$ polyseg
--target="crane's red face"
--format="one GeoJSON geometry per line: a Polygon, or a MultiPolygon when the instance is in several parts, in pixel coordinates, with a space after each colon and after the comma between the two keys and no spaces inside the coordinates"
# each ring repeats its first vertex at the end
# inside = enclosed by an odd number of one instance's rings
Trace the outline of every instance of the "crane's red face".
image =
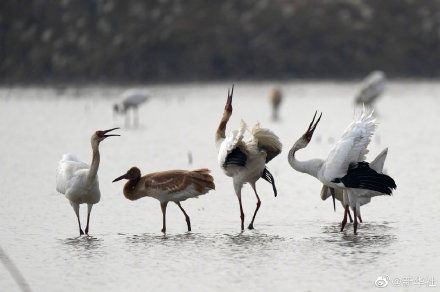
{"type": "Polygon", "coordinates": [[[306,132],[303,136],[307,143],[310,142],[317,125],[319,122],[322,116],[322,112],[316,122],[315,123],[316,114],[317,116],[317,112],[316,110],[312,121],[311,123],[310,123],[308,128],[306,132]]]}
{"type": "Polygon", "coordinates": [[[113,180],[113,182],[115,182],[123,179],[134,180],[140,178],[141,174],[140,169],[136,167],[133,167],[127,171],[127,173],[113,180]]]}
{"type": "Polygon", "coordinates": [[[232,99],[233,95],[234,85],[232,85],[232,89],[230,93],[228,88],[228,96],[227,101],[225,106],[225,110],[229,112],[232,112],[232,99]]]}
{"type": "Polygon", "coordinates": [[[95,134],[98,138],[99,141],[101,141],[105,139],[106,138],[113,136],[121,136],[118,134],[111,134],[107,135],[107,133],[120,128],[118,128],[118,127],[107,130],[100,130],[95,132],[95,134]]]}

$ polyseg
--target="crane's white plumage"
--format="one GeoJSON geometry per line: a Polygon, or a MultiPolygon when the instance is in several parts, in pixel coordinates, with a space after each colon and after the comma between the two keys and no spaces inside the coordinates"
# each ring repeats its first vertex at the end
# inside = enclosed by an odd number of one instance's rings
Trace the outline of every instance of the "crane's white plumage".
{"type": "Polygon", "coordinates": [[[147,101],[150,95],[148,91],[139,89],[129,89],[124,92],[121,96],[121,100],[113,105],[113,109],[115,114],[117,113],[125,115],[125,121],[127,128],[129,124],[129,116],[128,111],[131,109],[133,113],[133,124],[138,125],[139,116],[138,111],[138,107],[142,104],[147,101]]]}
{"type": "Polygon", "coordinates": [[[363,80],[361,88],[355,100],[357,104],[364,104],[368,106],[371,106],[381,94],[385,91],[386,85],[386,77],[384,72],[380,71],[373,71],[363,80]]]}
{"type": "Polygon", "coordinates": [[[277,135],[273,133],[270,129],[265,128],[261,128],[259,123],[256,123],[251,131],[247,131],[248,129],[247,125],[242,119],[241,122],[240,129],[231,131],[220,145],[218,156],[218,160],[219,164],[224,171],[228,172],[229,167],[225,167],[225,163],[228,155],[235,149],[238,148],[249,156],[256,157],[254,158],[262,161],[260,163],[264,170],[265,164],[271,160],[281,152],[282,145],[277,135]],[[245,133],[251,134],[245,139],[245,133]]]}
{"type": "Polygon", "coordinates": [[[238,130],[234,130],[229,133],[220,145],[219,147],[218,158],[218,162],[222,168],[222,169],[228,155],[236,148],[242,146],[242,148],[246,148],[244,146],[243,139],[246,128],[247,127],[244,121],[242,119],[240,128],[238,130]]]}
{"type": "Polygon", "coordinates": [[[81,161],[73,154],[68,153],[63,155],[61,160],[59,161],[56,182],[56,190],[62,194],[64,194],[69,201],[79,204],[87,203],[90,204],[95,204],[99,202],[101,194],[99,189],[98,176],[88,183],[87,179],[90,167],[89,165],[81,161]]]}
{"type": "Polygon", "coordinates": [[[149,96],[149,92],[145,90],[135,89],[129,89],[122,94],[122,98],[121,102],[127,107],[132,106],[137,106],[143,103],[147,100],[149,96]]]}
{"type": "Polygon", "coordinates": [[[244,215],[241,200],[241,191],[244,184],[249,183],[254,190],[257,200],[257,206],[252,220],[248,228],[253,230],[253,222],[260,206],[261,202],[257,193],[255,184],[258,179],[263,178],[272,184],[275,196],[277,195],[274,179],[272,175],[266,167],[266,163],[281,153],[282,145],[278,138],[273,132],[268,129],[262,128],[257,123],[253,128],[250,132],[243,120],[239,129],[231,132],[227,135],[225,135],[226,126],[232,113],[232,102],[233,88],[231,93],[228,92],[228,98],[222,118],[216,134],[216,144],[219,149],[218,156],[218,161],[220,166],[226,175],[233,178],[233,183],[235,192],[239,201],[241,222],[241,229],[244,230],[244,215]],[[251,135],[245,137],[246,132],[251,135]]]}
{"type": "Polygon", "coordinates": [[[79,217],[79,210],[80,204],[87,204],[88,206],[87,226],[84,232],[88,235],[90,214],[93,205],[99,202],[101,196],[97,173],[99,166],[100,159],[99,148],[99,143],[109,136],[120,136],[118,135],[107,135],[105,134],[118,128],[115,128],[104,131],[96,131],[91,138],[91,144],[93,152],[92,162],[90,166],[87,164],[79,160],[74,154],[68,153],[63,155],[58,165],[56,180],[56,190],[65,196],[69,201],[74,210],[78,220],[80,235],[84,233],[81,228],[81,225],[79,217]]]}
{"type": "Polygon", "coordinates": [[[375,120],[373,116],[373,111],[365,111],[365,109],[361,112],[357,112],[353,121],[347,128],[339,141],[334,145],[322,167],[318,174],[318,178],[326,185],[336,178],[343,177],[347,172],[350,163],[354,163],[364,161],[369,150],[367,148],[370,142],[376,126],[375,120]]]}
{"type": "MultiPolygon", "coordinates": [[[[322,115],[318,119],[315,124],[316,113],[305,134],[298,140],[295,143],[289,152],[288,160],[290,165],[296,170],[314,176],[323,183],[325,187],[330,187],[323,189],[322,197],[328,196],[329,188],[341,191],[343,196],[339,193],[337,198],[342,201],[345,208],[344,219],[342,223],[342,230],[345,225],[348,208],[349,205],[353,208],[355,217],[354,230],[356,234],[357,224],[356,214],[360,214],[360,205],[364,204],[369,202],[372,196],[377,195],[391,194],[392,189],[396,188],[395,182],[391,177],[379,173],[372,168],[364,161],[368,152],[367,148],[376,127],[375,121],[372,115],[372,111],[366,111],[364,107],[362,112],[355,114],[354,120],[347,128],[341,138],[334,146],[330,152],[326,160],[318,159],[314,159],[306,161],[298,161],[295,156],[296,151],[306,147],[310,141],[322,115]]],[[[383,167],[385,157],[379,157],[377,164],[383,167]]]]}
{"type": "MultiPolygon", "coordinates": [[[[388,152],[388,148],[386,148],[370,163],[370,167],[374,170],[379,173],[383,173],[383,169],[386,158],[388,152]]],[[[364,205],[370,202],[372,197],[383,194],[373,191],[369,190],[355,189],[358,193],[358,198],[360,206],[364,205]]],[[[331,188],[323,184],[320,195],[322,200],[326,200],[327,198],[331,196],[331,188]]],[[[338,189],[333,189],[335,198],[341,203],[344,208],[345,206],[343,200],[343,189],[337,188],[338,189]]],[[[358,217],[360,217],[360,211],[359,209],[358,217]]]]}
{"type": "MultiPolygon", "coordinates": [[[[384,164],[387,156],[388,150],[388,148],[386,148],[370,163],[370,167],[374,170],[379,173],[383,173],[384,164]]],[[[326,200],[331,194],[329,190],[330,188],[327,186],[323,185],[321,192],[321,198],[322,200],[326,200]]],[[[340,201],[342,201],[342,190],[340,189],[336,189],[338,190],[335,190],[336,196],[334,197],[340,201]]],[[[372,193],[377,193],[375,192],[369,192],[372,193]]]]}

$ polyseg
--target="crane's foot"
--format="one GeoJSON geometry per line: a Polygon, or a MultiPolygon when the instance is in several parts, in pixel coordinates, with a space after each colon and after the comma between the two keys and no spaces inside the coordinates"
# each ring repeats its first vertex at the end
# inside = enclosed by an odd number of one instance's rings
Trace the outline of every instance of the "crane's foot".
{"type": "Polygon", "coordinates": [[[89,231],[87,227],[84,232],[85,232],[85,233],[87,236],[89,231]]]}
{"type": "Polygon", "coordinates": [[[345,217],[343,221],[341,223],[341,228],[340,232],[344,232],[343,231],[345,227],[347,222],[347,218],[345,217]]]}
{"type": "Polygon", "coordinates": [[[359,216],[356,214],[356,210],[357,209],[353,208],[354,218],[353,229],[354,227],[354,234],[357,235],[358,220],[357,220],[359,216]]]}
{"type": "Polygon", "coordinates": [[[251,224],[253,223],[249,224],[248,229],[253,230],[254,228],[253,224],[251,224]]]}
{"type": "Polygon", "coordinates": [[[162,228],[161,231],[162,233],[166,233],[166,228],[162,228]]]}
{"type": "Polygon", "coordinates": [[[348,204],[345,208],[344,215],[343,219],[341,223],[341,228],[340,232],[342,232],[347,222],[347,213],[349,212],[349,208],[348,204]]]}
{"type": "Polygon", "coordinates": [[[84,233],[82,229],[80,229],[80,236],[83,235],[84,235],[84,233]]]}

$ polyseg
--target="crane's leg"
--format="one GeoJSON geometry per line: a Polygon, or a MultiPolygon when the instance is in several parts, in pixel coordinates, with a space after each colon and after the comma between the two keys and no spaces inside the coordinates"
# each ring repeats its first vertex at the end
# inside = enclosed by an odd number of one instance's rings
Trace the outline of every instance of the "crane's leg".
{"type": "Polygon", "coordinates": [[[175,202],[179,207],[185,216],[186,221],[188,229],[188,231],[191,231],[191,225],[189,216],[187,214],[181,205],[180,202],[175,202]]]}
{"type": "Polygon", "coordinates": [[[330,190],[330,194],[331,192],[332,199],[334,210],[335,211],[336,211],[335,200],[335,190],[333,188],[329,188],[330,190]]]}
{"type": "Polygon", "coordinates": [[[257,213],[260,207],[261,203],[261,201],[258,195],[256,189],[255,184],[254,182],[251,186],[255,193],[257,199],[257,203],[255,211],[251,222],[248,227],[248,229],[254,229],[253,224],[257,213]]]}
{"type": "Polygon", "coordinates": [[[357,219],[358,219],[357,215],[356,208],[352,208],[354,215],[353,213],[354,217],[354,225],[353,223],[354,231],[355,236],[357,233],[357,227],[358,223],[357,219]]]}
{"type": "Polygon", "coordinates": [[[130,123],[129,118],[130,120],[129,114],[129,110],[127,110],[124,112],[125,118],[125,127],[128,128],[129,128],[130,124],[129,126],[130,123]]]}
{"type": "Polygon", "coordinates": [[[94,204],[88,204],[88,212],[87,219],[87,223],[85,231],[85,234],[88,234],[89,229],[89,225],[90,215],[93,205],[94,204]]]}
{"type": "Polygon", "coordinates": [[[241,226],[241,231],[245,230],[244,229],[244,216],[241,199],[241,191],[243,184],[237,183],[234,182],[234,187],[239,203],[240,210],[241,226]]]}
{"type": "Polygon", "coordinates": [[[161,207],[163,215],[163,227],[161,231],[164,233],[166,233],[166,209],[168,202],[163,202],[165,203],[161,203],[161,207]]]}
{"type": "MultiPolygon", "coordinates": [[[[350,210],[347,211],[350,222],[351,224],[353,221],[350,210]]],[[[343,202],[341,200],[341,204],[343,207],[345,211],[345,206],[343,202]]]]}
{"type": "Polygon", "coordinates": [[[241,197],[238,198],[239,202],[240,211],[241,225],[241,231],[245,230],[244,229],[244,214],[242,206],[241,197]]]}
{"type": "Polygon", "coordinates": [[[136,129],[139,125],[139,116],[138,107],[134,107],[133,110],[133,124],[135,128],[136,126],[136,129]]]}
{"type": "Polygon", "coordinates": [[[353,223],[353,219],[351,215],[350,210],[348,210],[348,213],[347,211],[349,217],[350,223],[353,223]]]}
{"type": "Polygon", "coordinates": [[[278,116],[278,108],[276,108],[275,111],[274,116],[274,120],[277,121],[279,117],[278,116]]]}
{"type": "Polygon", "coordinates": [[[360,204],[358,201],[356,204],[356,208],[357,218],[358,218],[360,223],[362,223],[362,221],[360,209],[360,204]]]}
{"type": "Polygon", "coordinates": [[[341,232],[342,232],[347,222],[347,215],[349,207],[350,206],[346,205],[345,208],[343,220],[341,223],[341,232]]]}
{"type": "Polygon", "coordinates": [[[70,202],[71,206],[72,206],[77,217],[79,228],[80,235],[83,235],[84,233],[82,229],[81,230],[81,225],[79,215],[79,204],[75,203],[71,201],[70,202]]]}

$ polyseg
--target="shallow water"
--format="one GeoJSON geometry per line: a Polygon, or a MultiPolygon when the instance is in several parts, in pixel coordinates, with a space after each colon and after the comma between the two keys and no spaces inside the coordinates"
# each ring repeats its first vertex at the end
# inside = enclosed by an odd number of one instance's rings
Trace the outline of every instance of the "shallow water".
{"type": "MultiPolygon", "coordinates": [[[[358,86],[353,82],[303,82],[281,84],[285,97],[278,124],[270,121],[266,95],[273,83],[236,83],[234,95],[234,111],[228,129],[237,128],[242,117],[251,126],[257,121],[277,132],[283,143],[283,153],[268,164],[277,184],[279,195],[274,198],[271,186],[264,181],[257,183],[262,203],[253,231],[240,232],[238,203],[231,182],[218,167],[213,139],[225,102],[228,84],[151,85],[152,99],[140,109],[140,127],[126,129],[123,118],[113,118],[111,107],[124,88],[112,87],[91,87],[66,90],[62,95],[49,88],[0,88],[0,135],[1,229],[0,244],[34,291],[84,290],[234,290],[321,291],[373,290],[378,276],[388,276],[388,288],[431,289],[425,281],[433,277],[438,290],[440,284],[439,219],[439,142],[440,82],[392,82],[377,105],[379,127],[370,146],[369,161],[385,147],[390,147],[385,170],[396,179],[398,188],[392,197],[374,198],[370,204],[362,208],[363,223],[357,236],[353,235],[352,225],[348,224],[343,234],[339,232],[342,209],[339,204],[334,214],[330,200],[323,202],[319,196],[321,186],[315,179],[291,170],[286,158],[288,150],[307,127],[316,109],[324,113],[310,146],[297,153],[300,159],[324,157],[352,118],[352,99],[358,86]],[[208,167],[212,169],[217,191],[182,203],[191,218],[193,232],[187,233],[184,217],[176,206],[169,205],[167,215],[168,234],[161,235],[161,213],[158,201],[148,198],[132,202],[122,196],[122,183],[110,182],[135,164],[145,173],[168,169],[208,167]],[[90,236],[79,237],[75,215],[67,200],[55,191],[55,174],[58,161],[63,153],[72,152],[88,163],[91,159],[90,137],[93,131],[122,125],[121,137],[109,138],[101,144],[100,185],[102,198],[92,211],[90,236]],[[188,152],[192,152],[193,164],[188,164],[188,152]]],[[[243,197],[246,224],[250,221],[256,201],[249,186],[244,186],[243,197]]],[[[0,266],[0,291],[19,290],[4,266],[0,266]]],[[[81,207],[82,223],[86,222],[86,208],[81,207]]]]}

